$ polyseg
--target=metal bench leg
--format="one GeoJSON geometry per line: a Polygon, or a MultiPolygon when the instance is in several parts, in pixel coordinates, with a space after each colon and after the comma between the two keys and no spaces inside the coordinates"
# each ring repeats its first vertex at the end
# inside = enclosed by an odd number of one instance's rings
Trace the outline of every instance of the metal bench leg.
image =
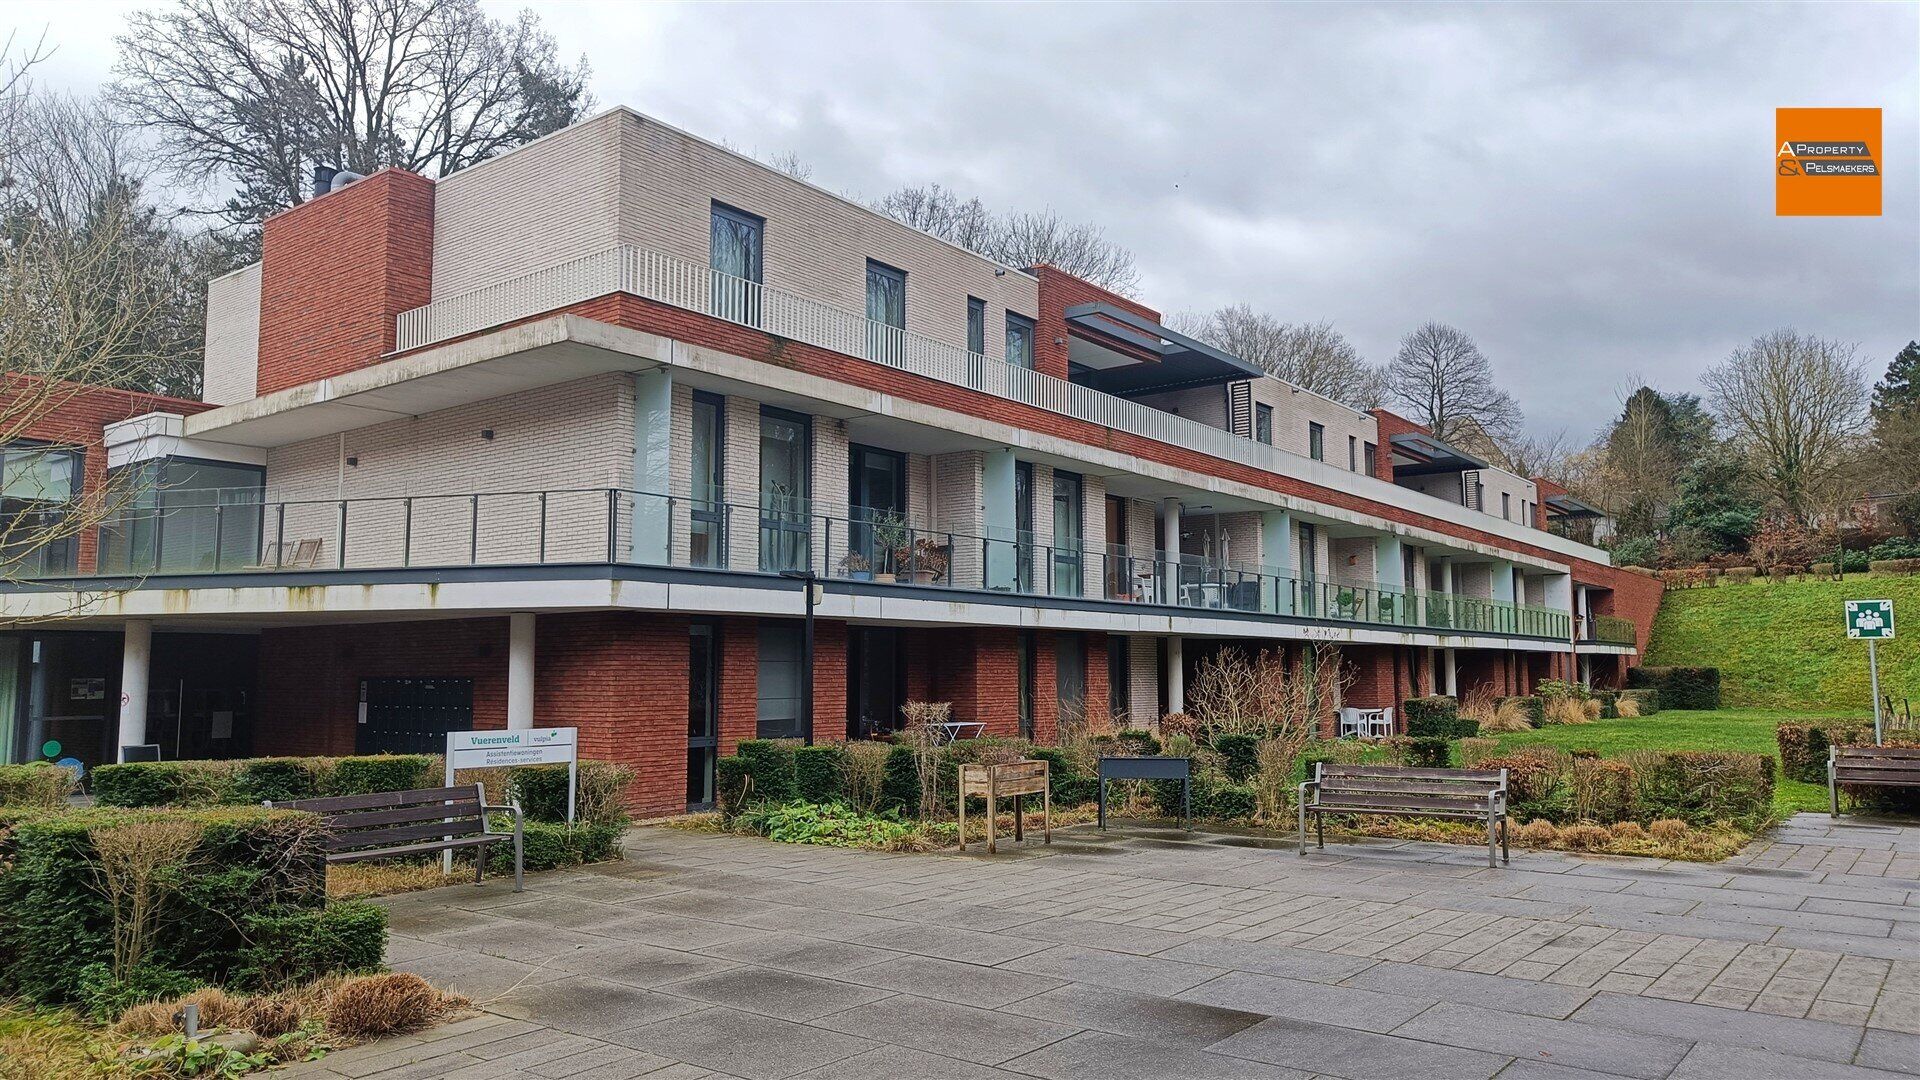
{"type": "Polygon", "coordinates": [[[1497,825],[1495,816],[1490,808],[1488,815],[1486,834],[1489,868],[1497,868],[1497,825]]]}
{"type": "Polygon", "coordinates": [[[475,869],[474,884],[479,887],[483,882],[484,864],[486,856],[485,845],[476,845],[474,849],[475,859],[475,869]]]}
{"type": "Polygon", "coordinates": [[[518,811],[517,800],[515,800],[516,807],[514,837],[514,864],[515,884],[514,889],[516,893],[524,891],[523,844],[522,815],[518,811]]]}
{"type": "Polygon", "coordinates": [[[1510,819],[1503,815],[1499,820],[1501,847],[1501,859],[1503,864],[1510,864],[1509,838],[1510,832],[1510,819]]]}
{"type": "Polygon", "coordinates": [[[1314,816],[1316,834],[1317,846],[1320,850],[1324,850],[1324,812],[1316,812],[1314,816]]]}
{"type": "Polygon", "coordinates": [[[1830,818],[1837,820],[1839,816],[1836,774],[1832,760],[1830,758],[1829,771],[1830,818]]]}

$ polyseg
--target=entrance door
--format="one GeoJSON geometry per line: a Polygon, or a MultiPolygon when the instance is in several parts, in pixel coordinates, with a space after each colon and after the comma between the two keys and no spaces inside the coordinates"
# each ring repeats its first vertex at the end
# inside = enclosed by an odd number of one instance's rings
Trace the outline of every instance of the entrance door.
{"type": "Polygon", "coordinates": [[[717,709],[719,662],[716,628],[711,622],[693,622],[690,628],[690,665],[688,719],[688,770],[687,801],[690,812],[710,808],[714,802],[714,778],[717,749],[717,709]]]}
{"type": "Polygon", "coordinates": [[[447,732],[472,729],[472,679],[419,677],[414,678],[369,678],[361,681],[356,753],[443,754],[447,732]]]}
{"type": "Polygon", "coordinates": [[[904,701],[904,672],[901,660],[900,630],[891,628],[857,627],[851,630],[849,646],[849,738],[868,738],[898,730],[903,722],[901,707],[904,701]]]}
{"type": "Polygon", "coordinates": [[[1131,567],[1123,556],[1128,550],[1126,499],[1108,494],[1105,499],[1107,553],[1103,561],[1105,566],[1106,596],[1113,599],[1132,599],[1132,582],[1131,567]]]}
{"type": "Polygon", "coordinates": [[[859,554],[873,573],[895,573],[896,549],[909,543],[905,522],[907,500],[905,456],[897,452],[854,444],[849,451],[850,552],[859,554]]]}

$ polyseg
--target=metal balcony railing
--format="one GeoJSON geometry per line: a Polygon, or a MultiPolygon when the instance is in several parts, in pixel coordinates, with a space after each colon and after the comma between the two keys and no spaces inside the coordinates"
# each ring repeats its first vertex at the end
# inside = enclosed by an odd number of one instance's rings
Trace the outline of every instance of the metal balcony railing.
{"type": "Polygon", "coordinates": [[[1580,618],[1580,640],[1606,644],[1634,645],[1637,641],[1637,627],[1632,621],[1612,616],[1592,614],[1580,618]]]}
{"type": "Polygon", "coordinates": [[[1485,599],[1295,576],[1272,568],[1221,563],[1198,556],[1047,540],[1025,533],[982,534],[920,527],[886,511],[820,512],[810,500],[779,496],[739,502],[601,488],[321,500],[269,500],[226,493],[198,504],[177,496],[166,507],[130,510],[101,529],[101,575],[270,573],[279,571],[575,564],[661,565],[760,574],[807,570],[827,580],[930,587],[1283,616],[1378,627],[1568,639],[1572,626],[1569,612],[1485,599]]]}
{"type": "MultiPolygon", "coordinates": [[[[411,350],[534,316],[600,296],[622,292],[760,329],[775,335],[871,361],[1263,471],[1299,477],[1328,466],[1292,452],[1130,400],[978,354],[925,335],[897,328],[798,294],[721,273],[706,266],[659,252],[621,245],[441,300],[400,314],[396,322],[396,351],[411,350]]],[[[1520,538],[1543,547],[1581,547],[1547,532],[1508,523],[1498,517],[1363,474],[1342,472],[1340,483],[1372,498],[1407,504],[1429,515],[1520,538]]]]}

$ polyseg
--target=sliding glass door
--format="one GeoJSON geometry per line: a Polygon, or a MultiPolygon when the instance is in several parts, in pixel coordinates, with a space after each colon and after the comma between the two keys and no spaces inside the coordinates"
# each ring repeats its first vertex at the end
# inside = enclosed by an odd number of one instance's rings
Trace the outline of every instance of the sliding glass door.
{"type": "Polygon", "coordinates": [[[810,512],[810,425],[807,417],[763,406],[761,422],[760,463],[761,569],[766,571],[801,570],[810,566],[811,517],[810,512]]]}

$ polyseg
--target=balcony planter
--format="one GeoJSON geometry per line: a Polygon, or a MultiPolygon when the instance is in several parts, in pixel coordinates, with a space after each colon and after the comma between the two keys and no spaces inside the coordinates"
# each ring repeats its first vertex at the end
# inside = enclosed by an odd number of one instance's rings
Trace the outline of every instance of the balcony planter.
{"type": "Polygon", "coordinates": [[[946,548],[929,538],[919,538],[910,545],[897,550],[895,558],[896,565],[908,569],[913,582],[917,584],[932,584],[944,578],[949,566],[949,556],[946,548]]]}
{"type": "Polygon", "coordinates": [[[843,574],[848,580],[859,581],[867,581],[873,578],[869,562],[866,557],[858,552],[850,552],[841,559],[840,566],[843,574]]]}

